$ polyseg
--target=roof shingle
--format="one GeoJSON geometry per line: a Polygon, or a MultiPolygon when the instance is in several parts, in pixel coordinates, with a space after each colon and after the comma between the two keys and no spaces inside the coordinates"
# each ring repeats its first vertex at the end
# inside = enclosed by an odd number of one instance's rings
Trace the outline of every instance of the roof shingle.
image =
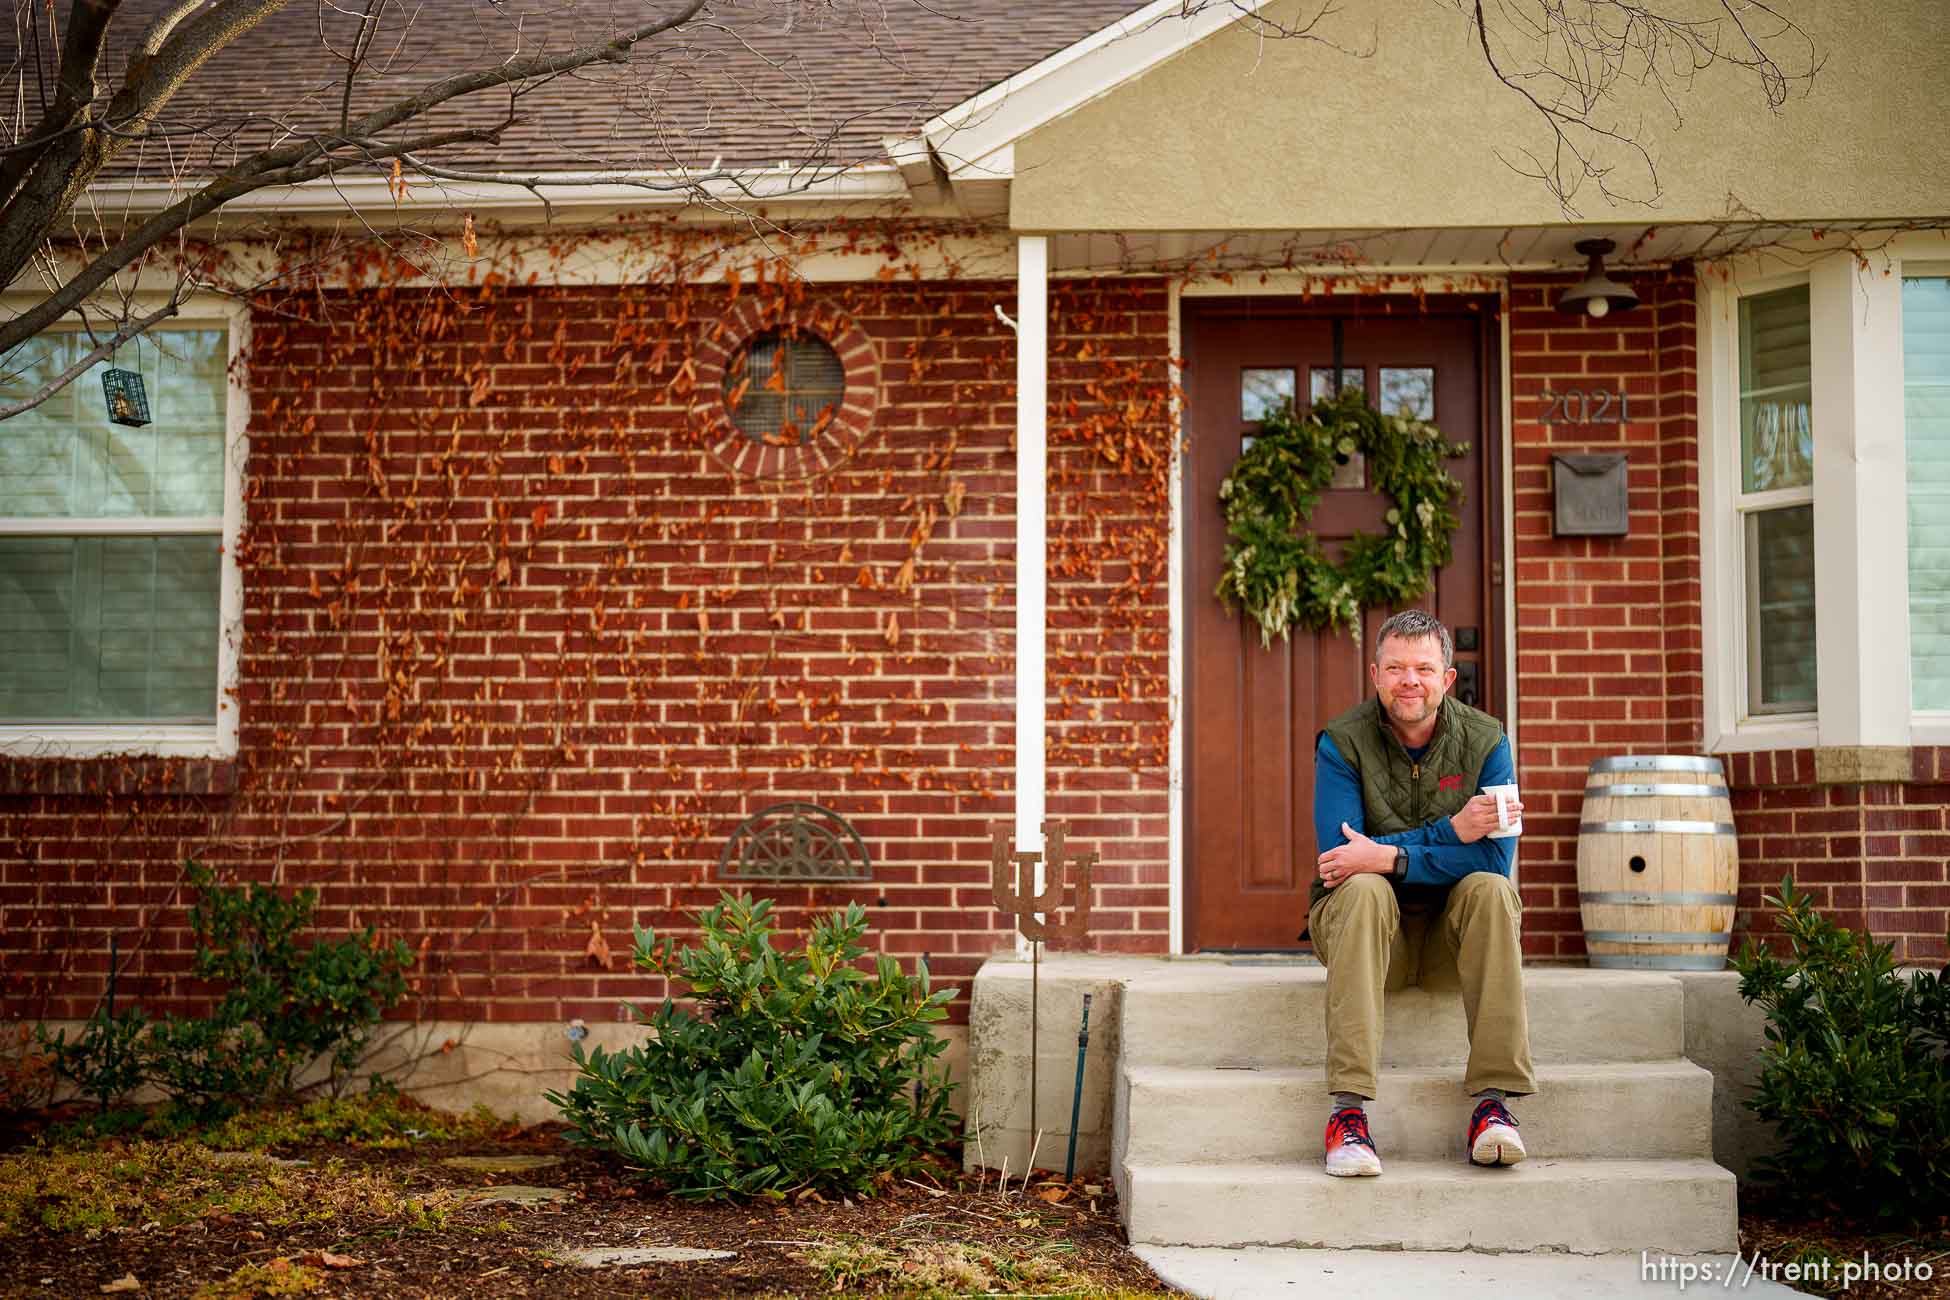
{"type": "MultiPolygon", "coordinates": [[[[939,112],[1141,7],[1135,0],[953,0],[841,0],[837,3],[754,4],[716,3],[682,30],[645,41],[626,65],[595,65],[521,92],[483,91],[438,107],[419,120],[420,128],[502,128],[498,144],[464,143],[435,155],[446,166],[528,172],[639,172],[722,164],[725,168],[864,162],[884,157],[883,136],[913,131],[939,112]]],[[[164,136],[124,151],[101,178],[130,180],[220,170],[256,149],[337,124],[345,89],[343,52],[351,49],[365,6],[322,0],[296,0],[227,47],[193,77],[166,114],[164,136]]],[[[352,114],[413,93],[459,71],[609,36],[672,6],[671,0],[385,0],[367,61],[353,83],[352,114]]],[[[125,50],[166,0],[125,0],[113,41],[125,50]]],[[[103,66],[119,79],[126,56],[116,51],[103,66]]]]}

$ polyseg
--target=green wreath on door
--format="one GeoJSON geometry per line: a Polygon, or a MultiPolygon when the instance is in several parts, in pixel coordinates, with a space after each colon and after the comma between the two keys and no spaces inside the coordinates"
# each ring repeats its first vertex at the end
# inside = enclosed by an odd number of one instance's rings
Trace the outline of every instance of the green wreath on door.
{"type": "Polygon", "coordinates": [[[1357,390],[1318,402],[1302,417],[1288,405],[1264,420],[1254,440],[1219,486],[1229,536],[1216,593],[1228,610],[1243,607],[1260,626],[1263,646],[1288,635],[1295,624],[1310,630],[1343,629],[1359,641],[1363,608],[1408,605],[1430,591],[1435,571],[1452,560],[1451,536],[1459,525],[1463,485],[1448,472],[1445,461],[1467,455],[1468,443],[1449,442],[1430,422],[1373,411],[1357,390]],[[1366,456],[1370,486],[1391,499],[1384,534],[1356,533],[1346,541],[1342,561],[1333,564],[1306,525],[1321,492],[1328,487],[1337,466],[1357,454],[1366,456]]]}

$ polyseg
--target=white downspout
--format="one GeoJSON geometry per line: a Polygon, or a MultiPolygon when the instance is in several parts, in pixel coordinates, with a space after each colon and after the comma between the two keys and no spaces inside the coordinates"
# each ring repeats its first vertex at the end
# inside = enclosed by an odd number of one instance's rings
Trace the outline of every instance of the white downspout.
{"type": "MultiPolygon", "coordinates": [[[[1016,687],[1015,730],[1015,845],[1018,852],[1041,851],[1045,803],[1047,531],[1046,519],[1047,449],[1048,247],[1045,236],[1023,236],[1018,239],[1016,486],[1016,581],[1015,604],[1016,687]]],[[[1036,888],[1040,891],[1044,878],[1040,865],[1036,873],[1036,888]]]]}

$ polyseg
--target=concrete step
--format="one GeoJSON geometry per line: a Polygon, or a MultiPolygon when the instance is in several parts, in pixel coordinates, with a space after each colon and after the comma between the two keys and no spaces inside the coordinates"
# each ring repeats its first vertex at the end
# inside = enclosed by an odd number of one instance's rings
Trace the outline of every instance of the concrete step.
{"type": "MultiPolygon", "coordinates": [[[[1325,969],[1318,967],[1229,966],[1205,962],[1181,962],[1130,982],[1123,992],[1121,1059],[1129,1066],[1255,1066],[1271,1068],[1317,1065],[1325,1060],[1325,969]]],[[[1667,1061],[1683,1056],[1682,987],[1678,981],[1662,974],[1535,966],[1523,972],[1533,1058],[1539,1063],[1667,1061]]],[[[1409,988],[1386,996],[1382,1061],[1386,1066],[1460,1065],[1467,1057],[1467,1032],[1460,994],[1409,988]]]]}
{"type": "Polygon", "coordinates": [[[1617,1160],[1535,1158],[1515,1167],[1484,1169],[1458,1161],[1391,1160],[1384,1152],[1384,1174],[1374,1178],[1331,1178],[1317,1160],[1128,1166],[1123,1214],[1133,1244],[1241,1247],[1255,1245],[1416,1250],[1559,1251],[1586,1254],[1625,1251],[1692,1255],[1738,1249],[1735,1176],[1709,1160],[1617,1160]]]}
{"type": "Polygon", "coordinates": [[[1716,1289],[1744,1300],[1789,1300],[1809,1294],[1773,1280],[1748,1257],[1722,1253],[1689,1257],[1647,1256],[1637,1251],[1609,1254],[1364,1251],[1263,1248],[1229,1249],[1139,1246],[1133,1250],[1165,1283],[1190,1296],[1224,1300],[1258,1300],[1267,1297],[1329,1297],[1333,1300],[1395,1300],[1417,1296],[1440,1300],[1521,1300],[1546,1296],[1552,1300],[1669,1300],[1676,1296],[1707,1297],[1716,1289]]]}
{"type": "MultiPolygon", "coordinates": [[[[1116,1121],[1125,1132],[1124,1161],[1133,1165],[1266,1159],[1312,1160],[1319,1156],[1329,1101],[1320,1067],[1239,1070],[1139,1065],[1119,1072],[1116,1121]]],[[[1538,1067],[1538,1094],[1511,1102],[1527,1147],[1536,1156],[1670,1159],[1711,1158],[1713,1077],[1708,1071],[1682,1059],[1662,1062],[1559,1064],[1538,1067]]],[[[1466,1121],[1472,1105],[1455,1067],[1401,1067],[1383,1070],[1376,1099],[1368,1105],[1371,1128],[1383,1159],[1464,1159],[1466,1121]]]]}

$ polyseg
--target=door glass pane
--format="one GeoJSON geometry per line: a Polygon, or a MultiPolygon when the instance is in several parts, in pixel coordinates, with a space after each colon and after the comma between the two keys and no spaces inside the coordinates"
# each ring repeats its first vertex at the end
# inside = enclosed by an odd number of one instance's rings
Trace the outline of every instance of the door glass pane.
{"type": "MultiPolygon", "coordinates": [[[[1332,397],[1334,390],[1334,369],[1330,366],[1310,368],[1310,399],[1315,402],[1332,397]]],[[[1365,391],[1365,365],[1348,364],[1342,370],[1342,391],[1365,391]]]]}
{"type": "Polygon", "coordinates": [[[1433,390],[1435,373],[1432,367],[1382,367],[1379,371],[1380,409],[1383,413],[1427,421],[1434,420],[1433,390]]]}
{"type": "Polygon", "coordinates": [[[1905,277],[1902,292],[1905,415],[1908,494],[1908,541],[1913,707],[1920,710],[1950,710],[1950,274],[1905,277]]]}
{"type": "Polygon", "coordinates": [[[1742,491],[1754,492],[1812,486],[1813,439],[1811,417],[1809,296],[1806,285],[1743,298],[1740,302],[1740,395],[1742,491]]]}
{"type": "Polygon", "coordinates": [[[1746,518],[1749,672],[1749,714],[1811,711],[1816,707],[1816,617],[1813,551],[1812,505],[1749,513],[1746,518]]]}
{"type": "Polygon", "coordinates": [[[1241,415],[1244,422],[1261,421],[1293,403],[1296,393],[1296,371],[1292,368],[1247,368],[1242,370],[1241,391],[1241,415]]]}
{"type": "Polygon", "coordinates": [[[221,553],[216,535],[158,537],[0,537],[0,626],[8,629],[7,669],[0,673],[0,722],[136,721],[206,723],[215,721],[221,553]]]}

